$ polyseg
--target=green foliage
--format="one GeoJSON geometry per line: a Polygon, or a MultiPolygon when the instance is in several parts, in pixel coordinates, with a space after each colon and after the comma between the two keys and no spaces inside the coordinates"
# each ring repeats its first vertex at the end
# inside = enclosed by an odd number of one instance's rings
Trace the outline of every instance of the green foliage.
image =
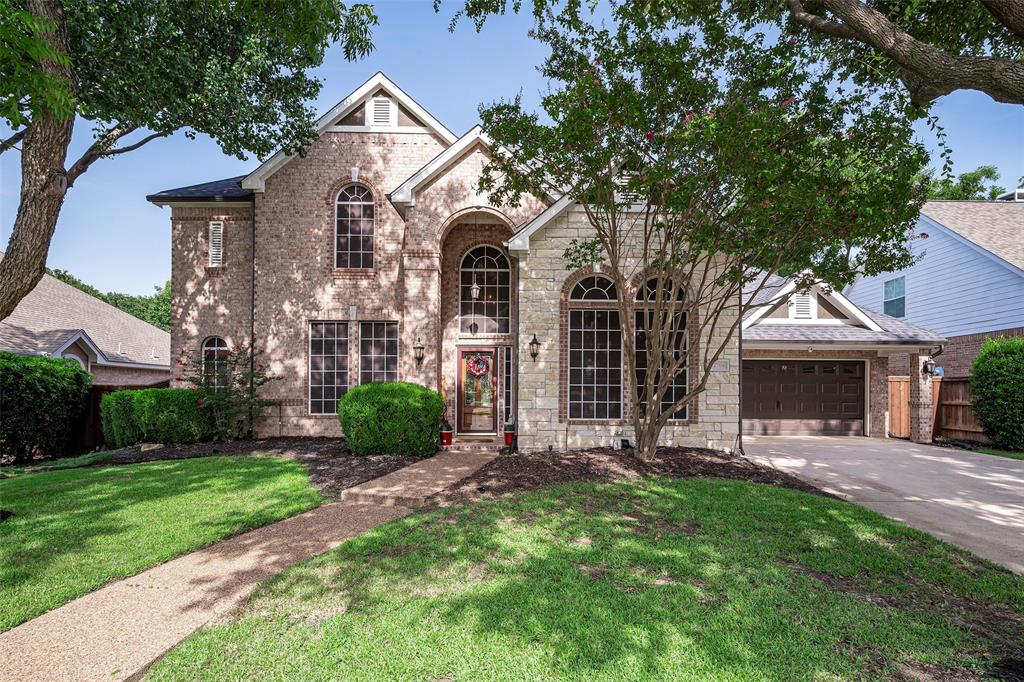
{"type": "Polygon", "coordinates": [[[1024,450],[1024,338],[989,338],[983,344],[972,365],[970,382],[973,399],[972,407],[985,433],[997,447],[1009,450],[1024,450]]]}
{"type": "Polygon", "coordinates": [[[340,424],[350,450],[357,455],[383,454],[429,456],[437,450],[438,436],[444,405],[439,393],[419,385],[402,382],[375,382],[351,388],[338,402],[338,413],[340,424]]]}
{"type": "Polygon", "coordinates": [[[143,441],[142,431],[135,414],[133,396],[134,390],[123,390],[106,394],[102,397],[100,405],[101,423],[104,436],[107,445],[113,447],[122,447],[143,441]]]}
{"type": "Polygon", "coordinates": [[[139,464],[83,468],[23,474],[0,482],[0,506],[15,513],[0,525],[0,633],[115,580],[126,577],[229,536],[306,511],[323,502],[300,464],[275,457],[210,457],[139,464]]]}
{"type": "Polygon", "coordinates": [[[74,100],[66,82],[40,69],[40,62],[48,61],[67,64],[67,55],[58,54],[44,36],[54,28],[53,23],[30,13],[21,7],[22,3],[0,0],[0,71],[0,120],[6,121],[10,128],[20,128],[25,122],[48,112],[60,117],[70,116],[74,109],[74,100]]]}
{"type": "Polygon", "coordinates": [[[267,372],[266,365],[259,360],[258,354],[252,354],[246,346],[222,352],[214,369],[206,364],[201,354],[193,354],[183,347],[176,364],[185,368],[184,380],[201,400],[212,422],[213,433],[217,439],[228,439],[246,437],[256,437],[255,424],[270,403],[259,396],[259,389],[274,379],[267,372]]]}
{"type": "Polygon", "coordinates": [[[171,289],[169,280],[161,287],[154,287],[154,293],[150,295],[135,295],[112,292],[104,293],[79,279],[66,270],[46,268],[48,274],[97,298],[135,317],[166,331],[170,331],[171,313],[171,289]]]}
{"type": "Polygon", "coordinates": [[[263,158],[282,146],[291,153],[310,143],[314,133],[314,111],[305,103],[316,98],[322,84],[308,72],[321,64],[328,45],[340,41],[347,60],[365,56],[372,48],[371,29],[378,22],[371,6],[364,4],[348,5],[338,0],[301,0],[294,2],[263,2],[259,0],[212,0],[197,8],[172,0],[64,0],[63,5],[68,36],[69,55],[75,93],[72,107],[67,106],[65,92],[44,79],[35,58],[51,47],[39,37],[45,27],[3,1],[4,36],[20,37],[17,48],[3,65],[0,115],[13,127],[18,127],[44,110],[60,115],[74,113],[97,124],[97,139],[112,130],[146,130],[169,133],[184,127],[191,138],[200,132],[212,136],[226,153],[241,157],[249,151],[263,158]]]}
{"type": "Polygon", "coordinates": [[[85,406],[91,382],[91,375],[71,360],[36,356],[24,356],[0,351],[0,459],[22,461],[42,457],[51,457],[65,454],[72,438],[74,428],[85,406]]]}
{"type": "Polygon", "coordinates": [[[990,165],[983,165],[972,171],[965,172],[956,178],[949,177],[929,178],[931,185],[929,191],[929,199],[948,200],[992,200],[1007,190],[1003,187],[995,184],[1000,177],[997,167],[990,165]]]}
{"type": "Polygon", "coordinates": [[[190,443],[213,439],[214,433],[213,422],[197,392],[182,388],[149,388],[145,389],[117,391],[107,395],[101,400],[101,416],[105,436],[109,444],[115,447],[122,447],[140,442],[169,443],[190,443]]]}

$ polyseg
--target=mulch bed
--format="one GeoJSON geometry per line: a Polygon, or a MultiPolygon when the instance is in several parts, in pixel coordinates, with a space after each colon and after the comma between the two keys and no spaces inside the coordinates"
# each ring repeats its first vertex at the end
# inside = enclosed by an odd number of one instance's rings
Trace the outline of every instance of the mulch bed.
{"type": "Polygon", "coordinates": [[[768,484],[830,497],[834,497],[799,478],[753,462],[739,455],[714,450],[694,448],[660,447],[650,461],[641,460],[631,452],[601,448],[563,452],[502,454],[473,474],[436,496],[438,501],[449,499],[475,499],[493,497],[519,491],[532,490],[543,486],[577,482],[605,482],[631,480],[658,475],[681,478],[688,477],[712,477],[768,484]]]}
{"type": "Polygon", "coordinates": [[[350,454],[343,438],[311,437],[276,437],[267,439],[230,441],[181,445],[137,445],[113,451],[113,457],[103,464],[123,464],[184,459],[212,456],[249,456],[274,455],[297,461],[308,471],[311,484],[327,497],[335,497],[342,491],[358,484],[387,474],[416,462],[416,458],[385,455],[357,456],[350,454]]]}

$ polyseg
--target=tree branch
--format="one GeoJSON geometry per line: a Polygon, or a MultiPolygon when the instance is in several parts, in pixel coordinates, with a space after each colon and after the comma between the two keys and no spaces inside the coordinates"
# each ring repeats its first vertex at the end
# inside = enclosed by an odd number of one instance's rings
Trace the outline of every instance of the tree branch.
{"type": "Polygon", "coordinates": [[[1014,34],[1020,37],[1024,37],[1024,5],[1018,0],[981,0],[981,3],[992,16],[1014,34]]]}
{"type": "Polygon", "coordinates": [[[68,187],[72,186],[76,179],[85,172],[93,163],[101,158],[110,157],[126,153],[137,149],[151,141],[172,134],[171,130],[155,132],[130,145],[118,148],[113,147],[115,143],[137,129],[136,127],[120,128],[116,126],[100,136],[89,148],[66,172],[68,187]]]}
{"type": "Polygon", "coordinates": [[[25,137],[30,127],[26,126],[6,139],[0,142],[0,154],[12,148],[25,137]]]}
{"type": "Polygon", "coordinates": [[[807,11],[800,0],[787,0],[787,6],[793,19],[798,23],[817,32],[837,38],[851,40],[860,40],[858,34],[847,26],[827,19],[807,11]]]}

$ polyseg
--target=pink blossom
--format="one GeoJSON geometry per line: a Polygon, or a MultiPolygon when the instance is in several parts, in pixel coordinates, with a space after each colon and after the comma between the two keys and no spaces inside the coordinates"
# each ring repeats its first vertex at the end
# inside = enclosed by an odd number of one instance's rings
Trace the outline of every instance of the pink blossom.
{"type": "Polygon", "coordinates": [[[693,113],[691,112],[692,113],[687,113],[684,119],[685,124],[686,123],[690,123],[695,117],[693,113]]]}
{"type": "Polygon", "coordinates": [[[786,109],[793,105],[796,101],[796,96],[791,96],[782,100],[780,106],[784,109],[786,109]]]}
{"type": "Polygon", "coordinates": [[[653,132],[649,131],[644,134],[645,139],[649,141],[653,139],[654,135],[653,136],[653,132]]]}

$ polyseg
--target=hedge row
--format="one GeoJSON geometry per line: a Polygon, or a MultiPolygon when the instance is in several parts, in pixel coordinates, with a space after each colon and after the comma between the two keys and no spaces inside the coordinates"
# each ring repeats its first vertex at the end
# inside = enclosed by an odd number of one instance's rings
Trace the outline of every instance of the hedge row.
{"type": "Polygon", "coordinates": [[[990,338],[984,342],[972,365],[970,386],[973,396],[973,409],[983,430],[997,447],[1013,450],[1024,450],[1024,338],[990,338]]]}
{"type": "Polygon", "coordinates": [[[210,415],[203,409],[202,401],[193,390],[181,388],[149,388],[145,389],[117,391],[104,396],[100,405],[101,418],[104,436],[108,445],[114,447],[122,447],[142,442],[171,443],[190,443],[213,439],[214,427],[210,415]]]}
{"type": "Polygon", "coordinates": [[[348,390],[338,402],[338,413],[340,424],[350,450],[357,455],[382,454],[428,456],[437,451],[440,424],[444,407],[442,399],[437,392],[419,385],[401,382],[381,382],[361,385],[348,390]]]}
{"type": "Polygon", "coordinates": [[[70,443],[73,429],[85,407],[91,382],[91,375],[73,361],[57,358],[19,355],[0,351],[0,449],[0,459],[21,461],[33,458],[65,455],[70,443]]]}

